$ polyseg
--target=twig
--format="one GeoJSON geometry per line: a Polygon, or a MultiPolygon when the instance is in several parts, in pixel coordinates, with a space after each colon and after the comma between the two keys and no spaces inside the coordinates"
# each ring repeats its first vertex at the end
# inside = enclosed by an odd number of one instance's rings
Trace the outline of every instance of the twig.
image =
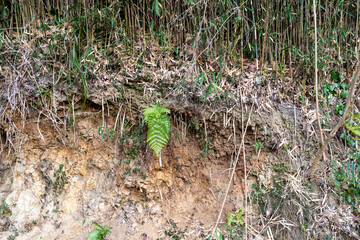
{"type": "MultiPolygon", "coordinates": [[[[244,141],[246,130],[247,130],[248,122],[247,123],[245,130],[242,137],[242,146],[240,146],[243,150],[243,155],[244,173],[244,187],[245,205],[245,217],[244,221],[245,225],[245,240],[247,239],[247,168],[246,163],[245,148],[244,141]]],[[[243,107],[243,103],[241,104],[242,110],[242,129],[244,129],[243,122],[243,111],[244,113],[243,107]]],[[[250,117],[253,105],[254,105],[254,101],[253,103],[250,112],[248,121],[250,120],[250,117]]],[[[240,153],[240,148],[239,151],[240,153]]],[[[235,170],[235,165],[234,168],[235,170]]]]}
{"type": "Polygon", "coordinates": [[[121,125],[120,130],[120,136],[122,137],[124,129],[124,125],[125,117],[126,113],[124,109],[124,113],[121,125]]]}
{"type": "Polygon", "coordinates": [[[320,160],[321,156],[325,150],[328,144],[335,135],[338,130],[345,120],[350,109],[350,106],[354,100],[352,97],[354,93],[356,82],[359,77],[360,73],[360,64],[358,63],[355,75],[352,81],[348,98],[346,103],[346,107],[343,115],[333,130],[332,130],[322,146],[321,147],[315,156],[309,176],[311,177],[313,175],[320,160]]]}

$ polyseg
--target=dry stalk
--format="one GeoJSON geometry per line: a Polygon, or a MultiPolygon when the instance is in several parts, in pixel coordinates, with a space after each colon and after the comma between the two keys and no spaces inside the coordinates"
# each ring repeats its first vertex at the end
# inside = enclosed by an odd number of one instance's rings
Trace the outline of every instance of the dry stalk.
{"type": "Polygon", "coordinates": [[[117,123],[121,112],[122,106],[122,104],[121,104],[118,111],[115,121],[114,127],[114,131],[116,131],[117,123]]]}
{"type": "MultiPolygon", "coordinates": [[[[253,102],[250,112],[247,124],[246,125],[245,130],[242,136],[242,146],[241,146],[240,146],[238,155],[237,156],[237,161],[239,156],[239,155],[241,147],[242,147],[243,151],[243,155],[244,173],[244,187],[245,205],[245,240],[247,239],[247,222],[248,224],[247,217],[247,172],[246,161],[245,150],[244,141],[245,135],[250,118],[252,110],[253,107],[255,102],[253,102]]],[[[242,129],[244,129],[243,118],[244,120],[243,111],[244,113],[243,105],[243,101],[241,105],[242,109],[242,129]]],[[[234,170],[235,170],[236,166],[235,164],[234,166],[234,170]]],[[[234,173],[234,171],[232,172],[234,173]]]]}
{"type": "MultiPolygon", "coordinates": [[[[318,59],[317,50],[317,24],[316,9],[316,5],[315,0],[313,0],[313,8],[314,14],[313,12],[314,18],[315,36],[315,77],[315,85],[316,103],[316,114],[319,131],[320,137],[320,141],[321,145],[322,145],[324,141],[323,136],[320,119],[319,108],[319,102],[318,83],[318,68],[317,63],[318,59]]],[[[325,155],[324,153],[324,160],[326,160],[325,155]]]]}
{"type": "Polygon", "coordinates": [[[76,147],[76,133],[75,129],[76,125],[76,118],[75,111],[74,107],[75,109],[75,104],[74,102],[75,94],[72,99],[72,109],[73,121],[72,125],[73,123],[73,128],[74,144],[74,150],[76,147]]]}

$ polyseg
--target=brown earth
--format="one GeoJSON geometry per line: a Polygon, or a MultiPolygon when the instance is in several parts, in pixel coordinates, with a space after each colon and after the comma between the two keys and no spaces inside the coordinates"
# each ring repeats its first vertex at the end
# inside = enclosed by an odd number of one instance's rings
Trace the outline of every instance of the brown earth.
{"type": "MultiPolygon", "coordinates": [[[[11,210],[11,215],[6,220],[2,219],[2,227],[6,232],[0,233],[3,239],[16,231],[21,233],[16,239],[84,239],[93,228],[92,222],[111,226],[112,233],[108,235],[108,239],[155,239],[164,236],[164,230],[176,225],[176,229],[184,231],[188,239],[203,239],[215,224],[226,190],[236,154],[234,145],[239,146],[241,138],[241,111],[235,109],[229,114],[223,111],[214,112],[206,111],[202,112],[188,111],[191,105],[182,109],[169,101],[166,105],[172,110],[172,135],[169,146],[162,153],[163,168],[160,168],[158,158],[143,143],[138,155],[126,164],[127,153],[135,139],[126,139],[123,146],[118,145],[120,136],[110,138],[106,133],[106,129],[114,129],[115,116],[118,111],[113,106],[109,111],[105,125],[102,121],[102,110],[90,107],[83,112],[77,111],[77,119],[72,131],[67,126],[52,122],[47,118],[40,119],[35,114],[25,122],[17,121],[18,135],[18,152],[11,153],[1,160],[1,198],[5,200],[11,210]],[[54,174],[62,163],[67,179],[62,191],[58,187],[55,191],[49,180],[55,181],[54,174]],[[212,144],[207,153],[204,152],[203,138],[197,133],[200,128],[212,144]],[[56,130],[68,129],[64,138],[56,130]],[[193,125],[187,129],[184,120],[193,125]],[[105,130],[105,136],[101,137],[101,128],[105,130]]],[[[278,159],[277,150],[280,143],[276,136],[287,128],[286,124],[293,124],[292,112],[284,107],[276,112],[263,114],[253,113],[245,140],[248,172],[261,171],[265,162],[278,159]],[[263,141],[265,145],[258,157],[253,147],[255,139],[263,141]]],[[[241,159],[221,217],[223,224],[228,213],[244,208],[244,173],[241,159]]],[[[119,115],[126,117],[122,120],[137,122],[129,128],[137,128],[140,123],[125,106],[119,115]]],[[[247,181],[247,188],[251,190],[251,185],[256,180],[251,176],[247,181]]],[[[271,176],[265,176],[264,181],[270,181],[271,176]]],[[[243,117],[246,124],[247,116],[243,117]]]]}

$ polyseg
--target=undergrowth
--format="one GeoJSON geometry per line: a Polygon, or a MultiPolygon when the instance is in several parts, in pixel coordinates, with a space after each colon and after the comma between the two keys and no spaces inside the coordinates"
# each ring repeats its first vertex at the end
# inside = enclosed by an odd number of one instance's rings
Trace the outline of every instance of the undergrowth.
{"type": "MultiPolygon", "coordinates": [[[[347,117],[344,123],[345,128],[344,129],[340,136],[345,151],[338,156],[333,162],[331,171],[332,175],[328,178],[333,182],[335,193],[338,194],[340,201],[349,204],[354,212],[359,215],[360,211],[360,181],[359,183],[360,175],[360,151],[358,147],[358,142],[360,134],[359,128],[360,119],[360,115],[358,112],[347,117]],[[345,159],[338,159],[341,155],[345,157],[345,159]]],[[[330,81],[323,85],[322,90],[324,96],[326,100],[326,105],[337,115],[344,115],[345,103],[348,96],[349,85],[344,80],[343,75],[336,71],[332,71],[330,81]]],[[[330,113],[325,115],[325,118],[322,124],[325,128],[330,126],[326,123],[331,120],[330,113]]]]}
{"type": "Polygon", "coordinates": [[[360,214],[360,151],[357,147],[356,139],[350,135],[343,133],[341,136],[345,143],[350,148],[349,152],[345,153],[346,161],[336,161],[332,168],[333,176],[329,178],[334,184],[335,191],[339,196],[340,201],[347,203],[351,206],[352,211],[356,212],[356,214],[360,214]]]}
{"type": "MultiPolygon", "coordinates": [[[[244,222],[243,215],[245,214],[243,210],[239,209],[234,212],[233,213],[229,212],[226,219],[227,225],[218,229],[216,229],[215,234],[215,239],[218,240],[239,240],[244,239],[243,236],[245,228],[245,224],[244,222]]],[[[211,240],[211,236],[205,239],[207,240],[211,240]]]]}
{"type": "Polygon", "coordinates": [[[264,236],[275,235],[280,239],[287,239],[290,235],[292,239],[305,239],[312,234],[310,226],[312,225],[311,218],[311,196],[310,186],[306,184],[306,182],[289,174],[289,170],[286,166],[278,165],[273,168],[275,177],[272,180],[268,185],[261,181],[253,184],[251,192],[248,198],[248,204],[254,207],[258,211],[259,215],[258,220],[262,219],[260,225],[262,230],[258,233],[264,236]],[[290,222],[293,223],[291,233],[287,232],[284,227],[290,222]],[[274,222],[272,221],[277,218],[281,218],[284,222],[274,222]]]}

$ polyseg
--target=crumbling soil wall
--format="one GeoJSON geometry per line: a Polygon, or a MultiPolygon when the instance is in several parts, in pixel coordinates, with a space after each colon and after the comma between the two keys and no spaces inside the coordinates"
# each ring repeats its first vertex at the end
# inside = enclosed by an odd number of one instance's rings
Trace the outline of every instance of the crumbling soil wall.
{"type": "MultiPolygon", "coordinates": [[[[170,142],[162,154],[164,165],[160,168],[157,158],[146,144],[146,127],[142,122],[140,110],[148,106],[146,97],[142,98],[136,91],[131,88],[125,92],[127,101],[117,105],[99,98],[99,94],[94,90],[93,95],[89,95],[87,107],[81,111],[82,101],[74,101],[73,109],[76,122],[60,117],[61,121],[55,121],[35,111],[23,122],[20,118],[13,122],[18,130],[14,149],[1,156],[1,197],[8,205],[12,213],[2,219],[3,238],[15,233],[21,233],[16,239],[32,239],[36,236],[51,239],[84,239],[92,229],[92,222],[112,226],[112,231],[108,239],[154,239],[164,235],[164,229],[174,224],[192,239],[201,239],[207,235],[216,222],[234,163],[237,158],[242,134],[246,128],[245,142],[247,173],[260,172],[266,161],[277,159],[277,150],[280,144],[279,135],[293,124],[293,112],[285,107],[271,113],[250,112],[251,106],[218,107],[200,106],[188,101],[182,102],[169,98],[162,101],[164,105],[172,111],[171,117],[172,125],[170,142]],[[265,144],[258,156],[253,146],[256,140],[265,144]]],[[[224,209],[222,218],[224,222],[228,212],[244,209],[244,168],[242,159],[236,167],[235,176],[224,209]]],[[[248,190],[254,180],[251,175],[246,181],[248,190]]],[[[113,94],[115,90],[110,87],[111,91],[103,91],[102,96],[113,94]]],[[[56,103],[58,109],[64,108],[60,100],[56,103]]],[[[57,93],[60,99],[61,92],[60,87],[57,93]]]]}

